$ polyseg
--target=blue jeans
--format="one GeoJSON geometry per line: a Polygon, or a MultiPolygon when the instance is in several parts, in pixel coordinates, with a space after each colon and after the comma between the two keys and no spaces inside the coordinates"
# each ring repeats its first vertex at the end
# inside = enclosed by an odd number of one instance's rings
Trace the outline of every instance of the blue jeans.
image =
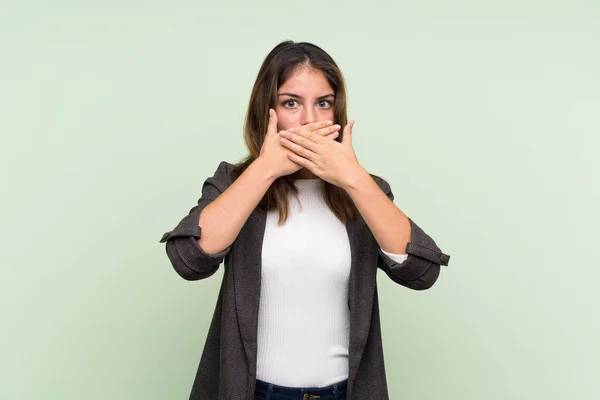
{"type": "Polygon", "coordinates": [[[290,387],[277,385],[257,379],[256,381],[255,400],[311,400],[315,399],[324,400],[346,400],[346,392],[347,380],[342,381],[325,387],[290,387]]]}

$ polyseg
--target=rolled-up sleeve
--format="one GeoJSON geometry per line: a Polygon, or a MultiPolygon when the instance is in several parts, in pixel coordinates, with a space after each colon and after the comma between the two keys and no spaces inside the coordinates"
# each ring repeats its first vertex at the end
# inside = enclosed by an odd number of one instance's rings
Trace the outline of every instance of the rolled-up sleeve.
{"type": "Polygon", "coordinates": [[[390,258],[395,262],[397,263],[401,263],[405,261],[408,257],[408,254],[395,254],[387,252],[380,247],[379,246],[379,251],[390,258]]]}
{"type": "Polygon", "coordinates": [[[166,243],[166,253],[175,271],[183,278],[187,280],[197,280],[206,278],[214,274],[225,257],[231,251],[231,246],[218,253],[211,254],[207,253],[199,246],[198,241],[202,234],[200,215],[203,209],[220,195],[231,183],[229,172],[230,163],[223,161],[219,165],[213,176],[205,180],[202,189],[202,194],[198,202],[180,222],[171,231],[165,232],[159,242],[166,243]]]}
{"type": "MultiPolygon", "coordinates": [[[[443,253],[434,240],[426,233],[409,217],[411,229],[411,240],[406,246],[406,254],[402,255],[395,255],[387,253],[378,246],[378,267],[384,271],[393,281],[409,288],[416,290],[423,290],[432,287],[436,281],[440,273],[441,265],[448,266],[450,257],[448,254],[443,253]]],[[[389,198],[393,201],[394,197],[389,184],[381,178],[375,179],[389,198]]]]}

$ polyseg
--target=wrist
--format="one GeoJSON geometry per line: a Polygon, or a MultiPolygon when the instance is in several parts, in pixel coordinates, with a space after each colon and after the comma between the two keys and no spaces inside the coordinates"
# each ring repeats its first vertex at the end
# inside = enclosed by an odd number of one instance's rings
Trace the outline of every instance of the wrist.
{"type": "Polygon", "coordinates": [[[267,163],[265,159],[260,156],[253,161],[251,165],[257,170],[258,174],[265,179],[270,183],[274,182],[278,177],[273,167],[267,163]]]}
{"type": "Polygon", "coordinates": [[[360,166],[358,166],[354,171],[350,173],[348,178],[346,182],[343,187],[345,191],[349,192],[358,190],[361,185],[367,180],[365,179],[371,179],[369,173],[365,169],[360,166]]]}

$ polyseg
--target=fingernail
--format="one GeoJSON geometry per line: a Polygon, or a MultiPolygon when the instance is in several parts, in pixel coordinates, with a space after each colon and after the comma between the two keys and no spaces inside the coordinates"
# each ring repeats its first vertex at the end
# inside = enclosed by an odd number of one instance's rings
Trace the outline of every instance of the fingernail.
{"type": "Polygon", "coordinates": [[[328,126],[329,125],[333,124],[333,121],[329,120],[327,122],[328,126]]]}

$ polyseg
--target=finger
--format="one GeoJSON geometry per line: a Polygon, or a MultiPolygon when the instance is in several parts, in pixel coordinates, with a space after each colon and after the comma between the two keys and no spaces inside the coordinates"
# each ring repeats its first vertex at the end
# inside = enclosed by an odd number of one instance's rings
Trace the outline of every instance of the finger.
{"type": "Polygon", "coordinates": [[[312,160],[314,159],[316,155],[314,152],[307,148],[299,145],[291,141],[284,138],[281,138],[281,145],[291,150],[296,154],[306,159],[312,160]]]}
{"type": "Polygon", "coordinates": [[[335,132],[334,132],[324,137],[328,138],[333,139],[334,139],[339,136],[339,132],[337,131],[335,132]]]}
{"type": "Polygon", "coordinates": [[[269,121],[268,126],[267,133],[271,135],[276,135],[277,133],[277,126],[278,120],[276,112],[271,107],[269,110],[269,121]]]}
{"type": "Polygon", "coordinates": [[[317,135],[324,136],[326,136],[334,132],[336,132],[340,130],[341,128],[341,126],[337,124],[323,128],[319,129],[313,132],[317,135]]]}
{"type": "Polygon", "coordinates": [[[286,137],[291,134],[288,130],[280,130],[276,135],[280,137],[280,141],[281,143],[281,139],[285,136],[286,137]]]}
{"type": "Polygon", "coordinates": [[[351,144],[352,142],[352,129],[354,125],[355,121],[351,120],[345,127],[343,131],[342,143],[347,144],[351,144]]]}
{"type": "Polygon", "coordinates": [[[316,143],[319,143],[322,136],[316,133],[316,131],[311,131],[304,128],[304,126],[299,127],[287,129],[291,134],[291,139],[299,144],[301,140],[308,141],[316,143]]]}
{"type": "Polygon", "coordinates": [[[329,120],[322,120],[324,121],[319,121],[303,125],[300,127],[306,130],[311,132],[329,126],[333,125],[333,121],[329,120]]]}
{"type": "Polygon", "coordinates": [[[304,167],[310,171],[314,173],[315,173],[314,167],[316,166],[313,162],[302,157],[292,152],[288,152],[288,158],[295,162],[295,163],[304,167]]]}
{"type": "MultiPolygon", "coordinates": [[[[296,129],[289,129],[285,132],[280,134],[281,137],[286,139],[290,142],[292,142],[302,148],[310,150],[312,152],[318,152],[317,148],[319,147],[319,143],[310,139],[305,136],[306,134],[302,135],[297,133],[296,129]]],[[[319,135],[319,140],[322,139],[319,135]]]]}

